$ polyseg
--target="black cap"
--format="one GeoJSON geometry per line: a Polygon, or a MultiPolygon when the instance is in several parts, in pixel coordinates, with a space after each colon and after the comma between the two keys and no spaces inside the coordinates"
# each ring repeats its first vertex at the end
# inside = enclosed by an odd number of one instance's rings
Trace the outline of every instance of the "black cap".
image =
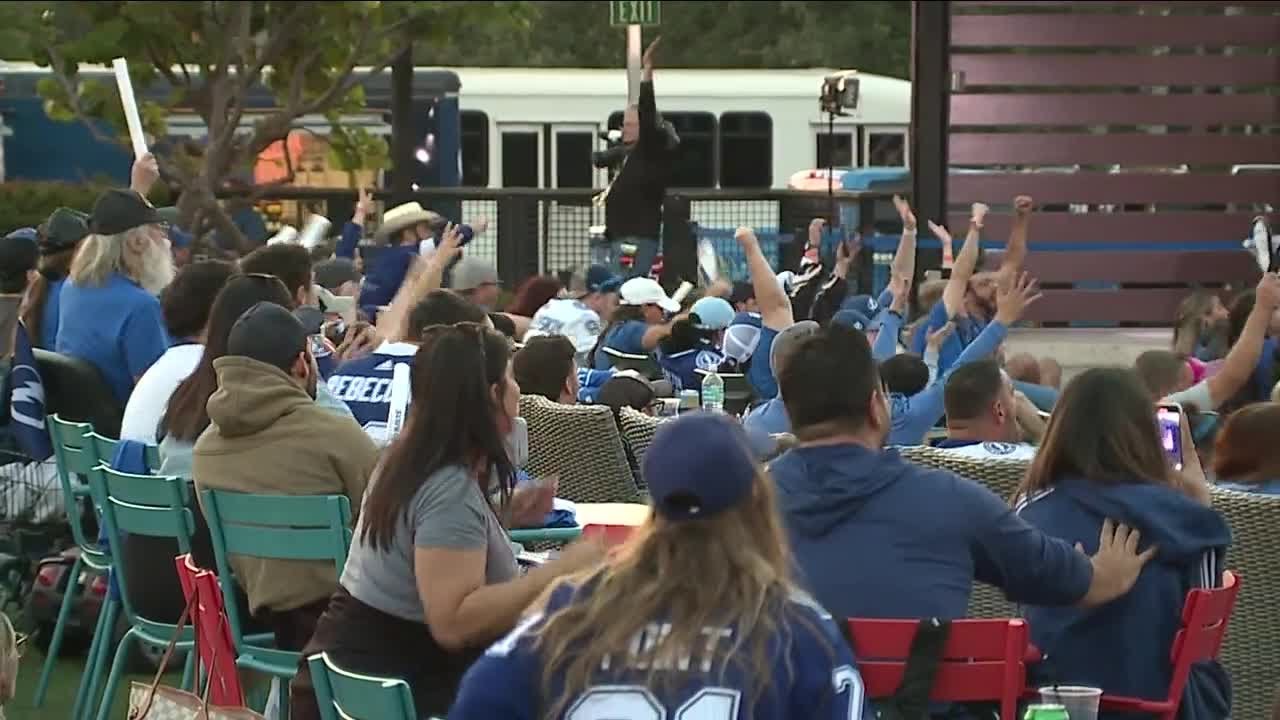
{"type": "Polygon", "coordinates": [[[229,334],[227,348],[228,355],[245,357],[274,366],[288,373],[299,355],[304,352],[307,342],[307,334],[302,324],[290,311],[275,303],[260,301],[250,308],[235,322],[229,334]]]}
{"type": "Polygon", "coordinates": [[[0,276],[16,278],[36,268],[38,257],[35,229],[23,228],[9,233],[0,240],[0,276]]]}
{"type": "Polygon", "coordinates": [[[358,282],[360,277],[352,260],[345,258],[334,258],[315,264],[314,269],[316,284],[332,292],[336,292],[342,285],[348,282],[358,282]]]}
{"type": "Polygon", "coordinates": [[[102,235],[115,235],[143,225],[163,223],[163,220],[155,208],[136,191],[120,189],[111,189],[102,193],[95,202],[90,223],[91,232],[102,235]]]}
{"type": "Polygon", "coordinates": [[[39,250],[42,255],[54,254],[71,249],[89,233],[89,215],[66,207],[58,207],[41,226],[40,231],[41,236],[39,250]]]}

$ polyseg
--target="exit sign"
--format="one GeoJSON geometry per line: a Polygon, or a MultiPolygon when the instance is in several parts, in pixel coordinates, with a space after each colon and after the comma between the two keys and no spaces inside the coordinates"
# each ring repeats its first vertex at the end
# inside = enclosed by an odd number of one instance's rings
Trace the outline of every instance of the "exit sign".
{"type": "Polygon", "coordinates": [[[647,26],[656,26],[660,24],[661,14],[661,0],[610,0],[610,13],[611,25],[618,26],[638,25],[647,26]]]}

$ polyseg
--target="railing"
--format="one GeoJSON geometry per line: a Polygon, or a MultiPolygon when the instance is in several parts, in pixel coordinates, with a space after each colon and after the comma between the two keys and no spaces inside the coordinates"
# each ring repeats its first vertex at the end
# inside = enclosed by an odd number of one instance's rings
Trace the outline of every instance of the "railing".
{"type": "MultiPolygon", "coordinates": [[[[776,249],[776,269],[796,267],[811,218],[824,217],[838,238],[854,228],[866,235],[874,231],[896,233],[898,227],[889,192],[836,192],[830,199],[826,193],[769,190],[747,191],[676,189],[667,193],[663,211],[664,282],[696,278],[696,244],[699,236],[712,239],[730,275],[740,279],[746,267],[735,261],[736,245],[732,240],[733,230],[742,224],[756,229],[764,244],[776,249]]],[[[505,284],[512,287],[531,274],[560,272],[584,266],[591,261],[589,227],[604,224],[604,208],[592,204],[596,190],[556,189],[431,188],[414,193],[400,202],[415,201],[453,220],[472,222],[485,218],[489,229],[468,246],[468,253],[494,261],[505,284]]],[[[336,229],[351,216],[356,200],[355,191],[344,189],[280,188],[264,197],[259,207],[280,201],[282,213],[278,221],[300,227],[308,213],[317,212],[332,220],[336,229]]],[[[864,252],[861,271],[870,280],[871,252],[864,252]]],[[[392,206],[388,192],[373,195],[387,207],[392,206]]]]}

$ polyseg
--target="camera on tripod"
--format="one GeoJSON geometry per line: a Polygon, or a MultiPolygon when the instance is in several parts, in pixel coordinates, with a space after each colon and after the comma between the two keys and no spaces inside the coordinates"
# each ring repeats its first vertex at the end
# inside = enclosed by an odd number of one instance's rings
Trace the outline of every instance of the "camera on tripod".
{"type": "MultiPolygon", "coordinates": [[[[630,149],[623,141],[621,129],[611,129],[597,133],[599,138],[606,143],[606,148],[592,153],[592,161],[594,166],[601,169],[618,170],[630,149]]],[[[671,121],[659,120],[659,126],[665,135],[667,151],[671,151],[678,147],[680,139],[671,121]]]]}
{"type": "Polygon", "coordinates": [[[847,116],[846,110],[856,110],[859,102],[859,80],[856,70],[850,70],[824,78],[819,99],[821,111],[833,116],[847,116]]]}

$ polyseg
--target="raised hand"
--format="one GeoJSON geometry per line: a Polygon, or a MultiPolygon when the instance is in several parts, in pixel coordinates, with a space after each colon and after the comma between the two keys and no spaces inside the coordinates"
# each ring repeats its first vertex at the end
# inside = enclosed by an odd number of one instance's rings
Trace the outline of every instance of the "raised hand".
{"type": "MultiPolygon", "coordinates": [[[[735,233],[735,239],[744,250],[754,247],[758,247],[758,241],[753,229],[746,227],[739,227],[735,233]]],[[[811,226],[811,234],[812,232],[812,224],[811,226]]]]}
{"type": "Polygon", "coordinates": [[[147,153],[134,161],[131,170],[130,185],[132,189],[145,197],[160,176],[157,160],[153,154],[147,153]]]}
{"type": "Polygon", "coordinates": [[[935,237],[944,245],[952,242],[952,236],[946,228],[930,220],[928,223],[928,227],[935,237]]]}
{"type": "Polygon", "coordinates": [[[903,223],[904,232],[915,232],[917,229],[917,221],[909,203],[905,199],[897,195],[893,195],[893,201],[894,205],[903,223]]]}
{"type": "Polygon", "coordinates": [[[979,228],[983,227],[985,218],[989,211],[989,207],[985,204],[981,203],[973,203],[971,206],[971,223],[979,228]]]}
{"type": "Polygon", "coordinates": [[[949,321],[928,334],[927,339],[927,349],[934,351],[938,351],[945,342],[953,333],[955,329],[955,321],[949,321]]]}
{"type": "Polygon", "coordinates": [[[1280,306],[1280,277],[1275,273],[1264,273],[1256,288],[1256,296],[1255,305],[1270,313],[1280,306]]]}
{"type": "Polygon", "coordinates": [[[997,295],[997,309],[995,320],[1007,326],[1017,322],[1025,312],[1028,307],[1042,297],[1036,281],[1024,272],[1012,281],[1004,283],[999,287],[997,295]]]}
{"type": "Polygon", "coordinates": [[[444,230],[433,257],[439,256],[441,261],[447,265],[450,262],[457,256],[460,251],[462,239],[462,234],[458,226],[453,223],[449,223],[444,230]]]}
{"type": "Polygon", "coordinates": [[[890,310],[902,315],[906,309],[907,304],[909,297],[912,279],[909,275],[903,274],[894,274],[891,278],[889,284],[889,289],[892,295],[892,301],[890,305],[890,310]]]}
{"type": "Polygon", "coordinates": [[[366,219],[373,208],[373,203],[371,195],[367,188],[358,188],[358,196],[356,205],[353,214],[352,222],[357,225],[363,225],[363,221],[366,219]]]}
{"type": "Polygon", "coordinates": [[[654,58],[656,51],[661,39],[661,35],[659,35],[647,46],[642,55],[642,66],[647,69],[651,70],[654,66],[654,58]]]}
{"type": "Polygon", "coordinates": [[[820,246],[824,230],[827,222],[822,218],[813,218],[808,227],[808,247],[818,247],[820,246]]]}
{"type": "Polygon", "coordinates": [[[1033,206],[1033,199],[1028,196],[1016,196],[1013,201],[1015,213],[1018,217],[1026,217],[1032,212],[1033,206]]]}

